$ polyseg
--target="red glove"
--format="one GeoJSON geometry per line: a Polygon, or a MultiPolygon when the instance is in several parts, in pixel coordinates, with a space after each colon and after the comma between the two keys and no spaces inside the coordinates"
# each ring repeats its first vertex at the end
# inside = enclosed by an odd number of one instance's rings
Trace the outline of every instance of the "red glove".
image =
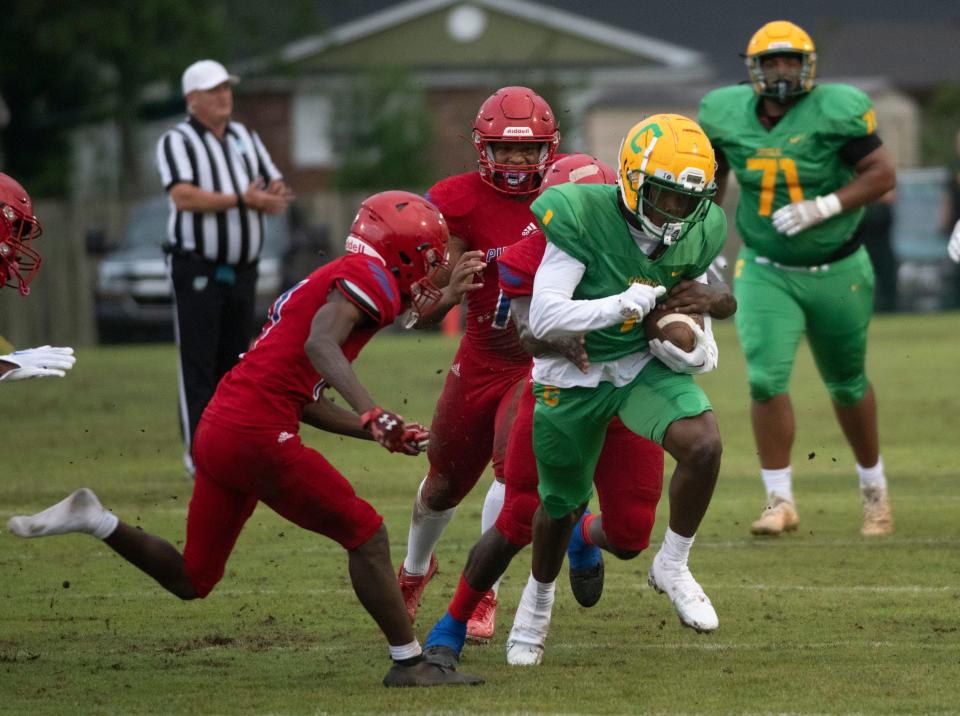
{"type": "Polygon", "coordinates": [[[385,410],[380,407],[375,407],[360,416],[363,428],[369,431],[377,442],[391,452],[406,452],[405,442],[406,438],[406,427],[402,416],[385,410]]]}
{"type": "Polygon", "coordinates": [[[404,447],[403,452],[408,455],[417,455],[427,450],[429,443],[429,430],[420,424],[415,422],[405,423],[404,436],[404,447]]]}

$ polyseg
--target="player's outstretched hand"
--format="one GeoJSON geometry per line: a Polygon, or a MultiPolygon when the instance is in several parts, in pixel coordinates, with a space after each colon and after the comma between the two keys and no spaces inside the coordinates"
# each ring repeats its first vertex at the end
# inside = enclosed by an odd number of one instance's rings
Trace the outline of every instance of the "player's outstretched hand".
{"type": "Polygon", "coordinates": [[[953,230],[948,245],[948,252],[949,256],[953,262],[960,264],[960,221],[958,221],[953,230]]]}
{"type": "Polygon", "coordinates": [[[789,204],[777,210],[772,217],[773,226],[780,233],[789,236],[793,236],[826,220],[842,212],[842,205],[835,193],[824,196],[818,196],[811,200],[805,200],[789,204]]]}
{"type": "Polygon", "coordinates": [[[405,424],[402,416],[385,410],[380,407],[376,407],[360,415],[362,427],[370,432],[374,440],[391,452],[404,452],[405,430],[405,424]]]}
{"type": "Polygon", "coordinates": [[[649,341],[649,348],[651,353],[673,371],[678,373],[697,374],[708,372],[715,369],[718,363],[718,349],[715,341],[704,332],[699,326],[695,324],[691,326],[696,336],[696,343],[693,350],[689,352],[685,352],[669,341],[663,341],[659,339],[653,339],[649,341]]]}
{"type": "Polygon", "coordinates": [[[585,340],[584,336],[572,336],[551,341],[550,344],[555,351],[575,365],[584,375],[588,372],[590,365],[589,358],[585,349],[585,340]]]}
{"type": "Polygon", "coordinates": [[[483,288],[482,273],[487,265],[483,259],[484,253],[480,251],[467,251],[462,254],[460,258],[451,270],[450,279],[446,289],[452,299],[459,300],[467,293],[483,288]]]}
{"type": "MultiPolygon", "coordinates": [[[[0,356],[0,364],[9,364],[13,367],[0,374],[0,380],[14,381],[42,377],[61,377],[65,376],[66,371],[71,369],[76,361],[73,348],[69,347],[53,347],[46,345],[40,347],[16,351],[10,354],[0,356]]],[[[0,365],[0,371],[4,366],[0,365]]]]}
{"type": "Polygon", "coordinates": [[[416,422],[409,422],[404,425],[403,453],[409,455],[414,456],[426,451],[429,446],[429,429],[416,422]]]}

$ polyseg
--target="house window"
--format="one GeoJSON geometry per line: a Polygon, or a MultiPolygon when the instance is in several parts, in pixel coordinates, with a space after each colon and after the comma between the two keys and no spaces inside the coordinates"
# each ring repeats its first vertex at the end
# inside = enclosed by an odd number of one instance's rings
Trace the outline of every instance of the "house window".
{"type": "Polygon", "coordinates": [[[320,94],[298,94],[294,96],[292,117],[293,125],[293,162],[297,167],[310,168],[332,166],[335,162],[332,136],[333,120],[333,104],[330,97],[320,94]]]}

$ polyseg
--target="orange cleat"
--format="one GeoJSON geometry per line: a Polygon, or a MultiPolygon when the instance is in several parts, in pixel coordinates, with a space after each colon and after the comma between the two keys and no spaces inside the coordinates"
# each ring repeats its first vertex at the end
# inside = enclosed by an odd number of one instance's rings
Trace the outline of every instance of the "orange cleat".
{"type": "Polygon", "coordinates": [[[402,563],[398,575],[398,581],[411,624],[414,623],[417,610],[421,600],[423,592],[427,584],[437,571],[438,563],[436,556],[432,553],[426,575],[411,575],[406,572],[402,563]]]}
{"type": "Polygon", "coordinates": [[[471,643],[480,644],[487,644],[493,636],[495,628],[495,620],[498,603],[493,589],[486,592],[483,598],[476,606],[467,624],[466,640],[471,643]]]}

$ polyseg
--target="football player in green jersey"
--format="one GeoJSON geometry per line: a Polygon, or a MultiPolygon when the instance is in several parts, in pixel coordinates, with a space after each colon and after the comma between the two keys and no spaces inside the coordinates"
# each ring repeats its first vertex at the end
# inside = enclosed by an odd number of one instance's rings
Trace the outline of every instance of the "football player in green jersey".
{"type": "Polygon", "coordinates": [[[535,356],[533,374],[536,402],[533,431],[541,504],[534,519],[532,579],[547,591],[560,570],[571,531],[591,496],[593,475],[609,420],[617,415],[627,428],[662,445],[678,462],[670,484],[670,520],[664,541],[650,568],[649,584],[670,597],[683,624],[705,633],[718,627],[716,611],[687,566],[690,547],[710,501],[719,469],[721,449],[720,434],[707,397],[690,376],[716,368],[717,350],[706,315],[692,352],[684,352],[671,343],[645,337],[642,320],[664,293],[684,280],[706,280],[705,273],[725,242],[727,227],[723,211],[709,200],[714,192],[715,157],[706,135],[694,121],[678,115],[659,114],[633,126],[621,146],[617,186],[598,184],[565,184],[549,188],[531,206],[549,244],[536,275],[530,309],[530,327],[537,340],[554,340],[582,334],[590,364],[585,370],[559,355],[535,356]]]}
{"type": "Polygon", "coordinates": [[[876,133],[876,113],[867,95],[843,84],[815,84],[816,47],[806,32],[791,22],[775,21],[765,25],[752,36],[745,55],[751,84],[718,89],[706,95],[701,104],[699,120],[718,154],[717,202],[721,200],[729,172],[733,171],[741,187],[735,221],[744,243],[735,268],[735,293],[739,306],[736,324],[747,362],[752,404],[752,421],[768,502],[759,520],[752,524],[753,534],[775,534],[796,528],[799,521],[792,494],[790,456],[796,428],[788,388],[798,342],[804,331],[839,421],[856,459],[864,507],[862,535],[890,534],[893,526],[878,438],[875,394],[865,374],[866,337],[873,304],[874,273],[857,228],[867,205],[894,187],[895,174],[891,159],[876,133]]]}

